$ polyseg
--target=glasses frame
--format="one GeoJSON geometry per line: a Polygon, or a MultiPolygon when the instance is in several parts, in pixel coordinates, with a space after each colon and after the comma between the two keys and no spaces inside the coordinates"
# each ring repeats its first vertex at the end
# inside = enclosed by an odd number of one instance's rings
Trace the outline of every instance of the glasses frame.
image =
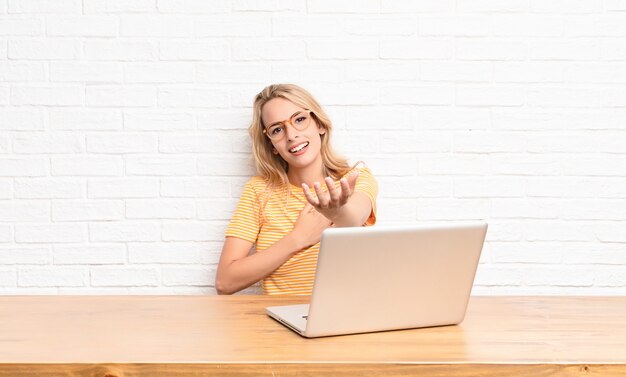
{"type": "MultiPolygon", "coordinates": [[[[299,131],[302,131],[306,129],[310,126],[310,122],[313,117],[315,113],[311,110],[305,108],[304,110],[293,115],[288,119],[281,121],[274,122],[270,127],[274,126],[279,124],[286,128],[287,124],[288,124],[295,129],[299,131]],[[301,129],[294,125],[291,121],[291,119],[303,113],[307,113],[311,119],[310,118],[309,122],[306,127],[301,129]]],[[[268,132],[268,127],[263,127],[263,133],[271,140],[278,141],[283,139],[285,134],[280,137],[276,139],[272,138],[268,132]]]]}

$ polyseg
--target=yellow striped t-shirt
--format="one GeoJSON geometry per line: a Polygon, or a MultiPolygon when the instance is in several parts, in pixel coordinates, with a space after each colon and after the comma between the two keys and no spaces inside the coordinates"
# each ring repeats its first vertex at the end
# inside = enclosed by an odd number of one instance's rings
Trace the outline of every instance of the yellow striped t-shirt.
{"type": "MultiPolygon", "coordinates": [[[[288,188],[283,185],[270,190],[266,179],[255,176],[246,183],[238,205],[225,233],[225,237],[236,237],[256,244],[256,252],[263,252],[290,232],[293,228],[299,215],[306,203],[306,198],[301,188],[290,184],[288,188]]],[[[311,295],[319,250],[319,242],[312,246],[297,253],[271,274],[262,281],[263,292],[270,295],[284,294],[303,295],[311,295]]],[[[368,168],[359,168],[359,175],[356,183],[355,190],[363,193],[370,199],[372,206],[372,212],[364,225],[373,225],[376,220],[376,198],[378,190],[377,182],[368,168]]]]}

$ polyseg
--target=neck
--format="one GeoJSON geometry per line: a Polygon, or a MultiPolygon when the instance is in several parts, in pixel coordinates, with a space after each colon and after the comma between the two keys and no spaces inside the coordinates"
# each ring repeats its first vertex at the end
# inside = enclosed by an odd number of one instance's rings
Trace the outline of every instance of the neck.
{"type": "Polygon", "coordinates": [[[304,183],[305,183],[312,188],[314,182],[318,182],[323,185],[324,178],[323,173],[323,166],[322,161],[323,160],[319,159],[311,164],[305,167],[300,168],[296,168],[290,167],[287,175],[290,183],[295,186],[300,187],[304,183]]]}

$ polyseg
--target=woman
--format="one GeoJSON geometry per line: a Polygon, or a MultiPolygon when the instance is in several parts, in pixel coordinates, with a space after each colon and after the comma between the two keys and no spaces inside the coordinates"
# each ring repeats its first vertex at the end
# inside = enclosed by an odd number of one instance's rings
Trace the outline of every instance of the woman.
{"type": "Polygon", "coordinates": [[[346,160],[336,155],[329,144],[333,125],[316,100],[305,89],[289,84],[269,85],[255,97],[253,109],[253,120],[249,129],[252,140],[254,158],[259,175],[252,178],[245,185],[240,201],[226,232],[226,237],[217,271],[216,286],[218,294],[232,294],[248,287],[261,280],[265,294],[311,294],[322,230],[331,227],[373,225],[375,221],[375,203],[377,192],[377,183],[368,168],[350,167],[346,160]],[[248,255],[255,244],[257,252],[248,255]]]}

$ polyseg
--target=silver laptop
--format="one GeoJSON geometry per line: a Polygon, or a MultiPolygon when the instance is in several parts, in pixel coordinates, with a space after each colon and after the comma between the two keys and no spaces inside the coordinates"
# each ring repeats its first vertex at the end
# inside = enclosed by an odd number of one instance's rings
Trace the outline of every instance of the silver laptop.
{"type": "Polygon", "coordinates": [[[387,227],[382,226],[366,227],[328,228],[322,235],[316,274],[310,304],[268,307],[266,311],[268,315],[304,337],[316,337],[459,324],[464,318],[488,225],[483,222],[462,223],[418,225],[387,227]]]}

